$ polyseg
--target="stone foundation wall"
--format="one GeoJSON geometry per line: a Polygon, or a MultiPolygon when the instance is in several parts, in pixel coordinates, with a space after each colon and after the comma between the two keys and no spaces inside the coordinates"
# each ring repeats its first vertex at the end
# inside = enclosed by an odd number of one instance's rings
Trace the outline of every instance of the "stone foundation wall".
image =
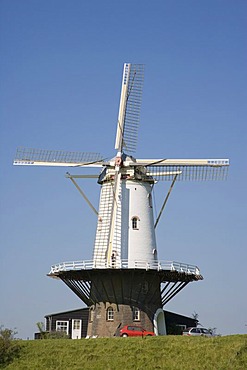
{"type": "Polygon", "coordinates": [[[133,307],[126,305],[117,305],[114,303],[101,303],[90,307],[89,316],[88,329],[87,336],[110,337],[119,336],[119,331],[123,326],[128,325],[135,325],[140,326],[149,331],[153,331],[153,322],[149,315],[145,312],[140,310],[140,320],[133,320],[133,307]],[[109,320],[107,319],[109,307],[113,309],[113,320],[109,320]]]}
{"type": "Polygon", "coordinates": [[[154,331],[153,321],[156,310],[161,307],[160,290],[160,283],[156,274],[146,274],[145,272],[136,270],[132,273],[123,273],[120,271],[114,271],[110,274],[102,274],[100,278],[93,281],[91,294],[93,299],[97,298],[98,303],[90,307],[89,312],[88,330],[86,335],[90,336],[107,337],[119,336],[119,329],[126,325],[135,325],[140,326],[149,331],[154,331]],[[133,311],[135,307],[140,310],[139,320],[134,320],[133,311]],[[112,316],[109,321],[108,313],[109,307],[112,312],[112,316]]]}

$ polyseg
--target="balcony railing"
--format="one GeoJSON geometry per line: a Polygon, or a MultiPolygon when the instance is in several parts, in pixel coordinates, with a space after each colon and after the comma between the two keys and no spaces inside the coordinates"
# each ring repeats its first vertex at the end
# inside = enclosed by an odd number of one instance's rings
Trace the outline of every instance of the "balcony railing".
{"type": "Polygon", "coordinates": [[[112,261],[110,264],[106,262],[100,262],[92,260],[86,260],[84,261],[63,262],[51,266],[51,270],[48,275],[52,275],[64,271],[88,270],[97,269],[139,269],[163,271],[175,271],[185,273],[187,274],[200,275],[200,271],[198,267],[193,265],[188,264],[174,261],[150,261],[152,262],[142,261],[120,260],[112,261]]]}

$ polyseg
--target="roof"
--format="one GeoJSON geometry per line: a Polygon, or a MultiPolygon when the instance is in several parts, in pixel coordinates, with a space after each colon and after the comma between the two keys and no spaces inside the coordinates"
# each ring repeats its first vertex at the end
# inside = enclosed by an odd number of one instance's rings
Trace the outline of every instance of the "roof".
{"type": "Polygon", "coordinates": [[[44,317],[46,318],[52,316],[64,314],[81,311],[85,311],[90,309],[87,307],[82,307],[84,308],[80,308],[71,310],[58,312],[50,314],[45,315],[44,317]]]}

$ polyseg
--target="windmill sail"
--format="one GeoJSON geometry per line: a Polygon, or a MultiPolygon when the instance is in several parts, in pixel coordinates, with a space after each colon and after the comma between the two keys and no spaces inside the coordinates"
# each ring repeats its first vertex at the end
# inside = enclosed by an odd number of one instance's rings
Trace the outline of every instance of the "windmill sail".
{"type": "Polygon", "coordinates": [[[177,174],[177,181],[187,180],[192,181],[222,180],[225,180],[227,177],[229,165],[229,159],[152,159],[137,159],[133,166],[138,166],[143,165],[146,169],[146,175],[159,180],[164,180],[171,181],[177,174]]]}
{"type": "Polygon", "coordinates": [[[119,110],[117,129],[115,148],[120,152],[124,151],[128,153],[133,153],[136,149],[138,128],[139,124],[140,113],[142,93],[143,84],[144,76],[144,65],[140,64],[132,64],[126,63],[124,65],[121,94],[119,110]]]}
{"type": "Polygon", "coordinates": [[[70,167],[83,166],[91,166],[100,167],[104,164],[103,158],[99,153],[83,152],[73,152],[54,150],[33,149],[29,148],[18,148],[16,154],[13,165],[29,165],[52,166],[66,166],[70,167]]]}

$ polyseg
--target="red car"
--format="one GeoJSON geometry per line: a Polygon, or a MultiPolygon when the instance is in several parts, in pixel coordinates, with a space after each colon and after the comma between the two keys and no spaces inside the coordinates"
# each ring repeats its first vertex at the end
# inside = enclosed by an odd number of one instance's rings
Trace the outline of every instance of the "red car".
{"type": "Polygon", "coordinates": [[[155,334],[156,333],[147,331],[141,327],[137,326],[129,325],[125,325],[120,331],[120,335],[121,337],[136,336],[155,336],[155,334]]]}

